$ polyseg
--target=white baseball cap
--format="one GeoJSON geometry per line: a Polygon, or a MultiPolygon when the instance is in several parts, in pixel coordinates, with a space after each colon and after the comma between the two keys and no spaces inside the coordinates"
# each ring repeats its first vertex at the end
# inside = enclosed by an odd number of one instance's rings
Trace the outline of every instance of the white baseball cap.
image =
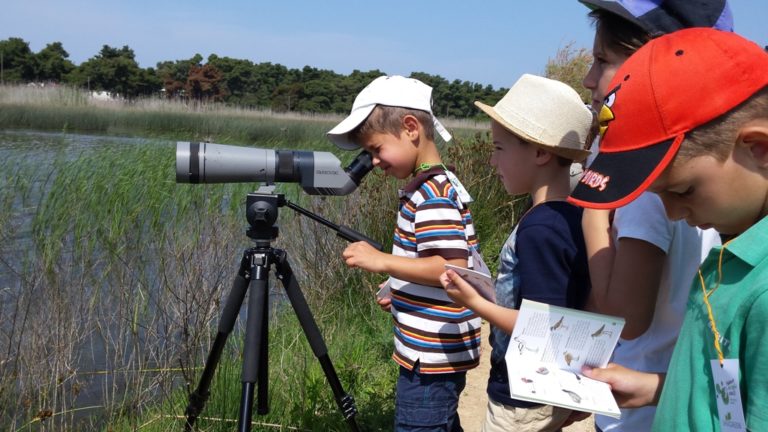
{"type": "Polygon", "coordinates": [[[591,153],[583,148],[591,128],[593,116],[576,91],[566,84],[555,80],[524,73],[496,105],[492,107],[476,100],[475,105],[506,129],[525,140],[540,146],[556,154],[575,161],[581,161],[591,153]]]}
{"type": "Polygon", "coordinates": [[[434,115],[431,108],[431,98],[432,88],[418,80],[401,76],[382,76],[377,78],[365,87],[356,97],[350,114],[336,126],[327,133],[328,138],[339,147],[346,150],[353,150],[359,148],[358,144],[350,141],[348,134],[368,118],[376,105],[381,105],[414,109],[428,112],[432,117],[435,129],[446,142],[451,140],[451,136],[445,128],[434,115]]]}

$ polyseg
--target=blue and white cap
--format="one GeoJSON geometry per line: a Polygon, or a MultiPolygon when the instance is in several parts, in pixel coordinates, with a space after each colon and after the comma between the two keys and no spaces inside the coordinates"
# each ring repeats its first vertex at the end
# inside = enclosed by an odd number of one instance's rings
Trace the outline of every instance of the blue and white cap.
{"type": "Polygon", "coordinates": [[[657,36],[685,28],[696,27],[709,27],[725,31],[733,31],[733,16],[726,0],[702,0],[698,1],[684,0],[578,0],[592,9],[601,9],[618,15],[636,24],[653,36],[657,36]]]}

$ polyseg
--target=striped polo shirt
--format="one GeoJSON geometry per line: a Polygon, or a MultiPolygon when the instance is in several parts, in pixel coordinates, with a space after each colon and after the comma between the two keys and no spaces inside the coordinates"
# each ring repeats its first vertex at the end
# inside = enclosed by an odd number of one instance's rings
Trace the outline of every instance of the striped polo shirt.
{"type": "MultiPolygon", "coordinates": [[[[441,286],[427,286],[391,277],[392,307],[395,349],[392,358],[402,366],[412,370],[418,360],[420,373],[445,373],[465,371],[478,366],[481,337],[481,320],[474,312],[453,302],[441,286]]],[[[442,168],[434,167],[415,176],[401,192],[400,208],[394,235],[392,255],[413,258],[420,258],[438,255],[446,259],[465,258],[472,267],[471,249],[477,249],[478,245],[470,211],[466,205],[460,204],[456,191],[442,168]]]]}

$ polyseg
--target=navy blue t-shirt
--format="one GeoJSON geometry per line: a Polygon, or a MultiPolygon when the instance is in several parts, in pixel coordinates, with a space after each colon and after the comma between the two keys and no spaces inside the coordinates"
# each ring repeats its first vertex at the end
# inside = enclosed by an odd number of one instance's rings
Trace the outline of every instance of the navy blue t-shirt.
{"type": "MultiPolygon", "coordinates": [[[[587,299],[591,285],[589,277],[587,257],[581,223],[582,209],[562,201],[540,203],[526,213],[510,235],[501,251],[498,275],[495,287],[497,304],[510,308],[518,309],[524,299],[570,308],[582,308],[587,299]]],[[[510,398],[508,376],[504,358],[511,336],[492,326],[490,338],[492,348],[491,357],[491,368],[487,390],[490,399],[502,404],[518,407],[528,407],[539,405],[510,398]]]]}

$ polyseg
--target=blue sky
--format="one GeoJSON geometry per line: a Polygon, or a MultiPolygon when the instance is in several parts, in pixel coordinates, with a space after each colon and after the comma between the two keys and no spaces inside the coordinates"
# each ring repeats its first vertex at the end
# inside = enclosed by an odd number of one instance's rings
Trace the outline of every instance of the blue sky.
{"type": "MultiPolygon", "coordinates": [[[[76,65],[97,54],[103,45],[132,48],[141,67],[154,67],[158,61],[187,59],[199,52],[205,59],[210,53],[258,62],[279,63],[291,68],[300,68],[306,65],[347,74],[354,70],[379,69],[389,74],[408,74],[417,71],[499,87],[508,87],[523,73],[543,73],[546,62],[562,47],[570,43],[577,47],[591,48],[593,31],[586,16],[587,8],[575,0],[438,1],[412,0],[363,1],[223,0],[214,1],[180,0],[18,0],[5,2],[0,17],[0,39],[19,37],[27,41],[35,53],[54,40],[61,42],[76,65]]],[[[731,0],[737,32],[763,45],[768,45],[768,0],[731,0]]]]}

